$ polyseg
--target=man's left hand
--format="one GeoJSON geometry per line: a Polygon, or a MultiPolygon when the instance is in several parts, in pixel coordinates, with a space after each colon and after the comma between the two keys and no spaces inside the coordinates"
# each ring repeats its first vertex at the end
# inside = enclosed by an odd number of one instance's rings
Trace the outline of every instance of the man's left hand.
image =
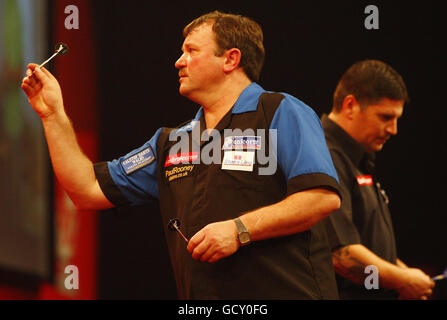
{"type": "Polygon", "coordinates": [[[209,224],[195,234],[189,241],[187,249],[191,254],[194,259],[206,262],[213,263],[234,253],[237,251],[240,245],[237,236],[237,229],[235,223],[231,219],[226,221],[218,222],[209,224]]]}

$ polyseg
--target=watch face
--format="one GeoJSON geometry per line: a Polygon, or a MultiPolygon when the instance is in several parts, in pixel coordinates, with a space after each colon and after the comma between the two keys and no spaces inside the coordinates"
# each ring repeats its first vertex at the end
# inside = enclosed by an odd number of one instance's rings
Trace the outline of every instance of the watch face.
{"type": "Polygon", "coordinates": [[[243,232],[239,234],[239,240],[241,244],[246,244],[250,242],[250,236],[248,232],[243,232]]]}

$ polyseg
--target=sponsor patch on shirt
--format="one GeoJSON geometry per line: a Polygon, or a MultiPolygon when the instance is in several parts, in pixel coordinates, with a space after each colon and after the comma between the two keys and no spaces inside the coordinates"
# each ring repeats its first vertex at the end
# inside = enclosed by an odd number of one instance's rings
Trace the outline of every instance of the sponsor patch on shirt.
{"type": "Polygon", "coordinates": [[[186,163],[190,163],[197,160],[199,156],[199,152],[192,152],[188,153],[184,153],[173,155],[169,155],[166,159],[166,161],[164,167],[166,167],[177,164],[186,163]]]}
{"type": "Polygon", "coordinates": [[[224,143],[222,148],[223,150],[244,149],[253,150],[257,150],[261,149],[261,137],[259,136],[228,136],[230,137],[225,137],[224,143]]]}
{"type": "Polygon", "coordinates": [[[360,175],[356,177],[357,179],[358,184],[361,186],[372,186],[373,184],[373,180],[371,175],[360,175]]]}
{"type": "Polygon", "coordinates": [[[170,170],[166,169],[165,174],[166,179],[170,182],[176,179],[188,176],[192,171],[194,169],[194,165],[185,165],[183,166],[177,166],[171,169],[170,170]]]}
{"type": "Polygon", "coordinates": [[[252,171],[253,171],[255,152],[237,151],[225,151],[224,157],[222,165],[222,169],[225,170],[252,171]]]}
{"type": "Polygon", "coordinates": [[[149,147],[141,151],[136,154],[129,157],[121,161],[121,164],[126,174],[128,175],[133,172],[148,165],[154,161],[155,157],[151,147],[149,145],[149,147]]]}

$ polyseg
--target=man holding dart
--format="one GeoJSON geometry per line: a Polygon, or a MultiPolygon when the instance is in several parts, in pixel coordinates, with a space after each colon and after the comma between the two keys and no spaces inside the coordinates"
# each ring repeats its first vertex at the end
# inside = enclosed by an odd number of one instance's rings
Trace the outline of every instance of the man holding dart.
{"type": "Polygon", "coordinates": [[[93,165],[78,146],[70,120],[65,112],[59,84],[50,72],[31,63],[22,85],[31,105],[41,118],[56,176],[76,206],[81,209],[104,209],[116,206],[134,205],[158,199],[165,224],[167,241],[180,298],[189,299],[338,299],[338,294],[325,232],[319,221],[340,207],[339,185],[319,120],[311,108],[290,95],[268,92],[255,83],[259,78],[264,58],[263,33],[257,23],[245,17],[217,12],[213,12],[200,17],[184,28],[183,55],[174,63],[179,72],[180,94],[202,106],[194,120],[177,128],[162,128],[143,146],[116,160],[93,165]],[[206,162],[200,157],[211,143],[218,146],[212,149],[218,161],[206,162]],[[174,152],[179,137],[185,138],[189,150],[174,152]],[[269,150],[270,162],[262,162],[261,151],[269,150]],[[199,142],[195,137],[196,129],[199,133],[199,142]],[[232,133],[223,137],[225,129],[232,133]]]}

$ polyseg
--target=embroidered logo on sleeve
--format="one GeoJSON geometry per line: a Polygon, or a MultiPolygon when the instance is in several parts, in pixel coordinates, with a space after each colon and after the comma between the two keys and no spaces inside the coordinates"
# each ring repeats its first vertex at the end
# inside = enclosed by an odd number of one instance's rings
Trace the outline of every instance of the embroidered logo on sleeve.
{"type": "Polygon", "coordinates": [[[261,137],[259,136],[228,136],[230,137],[225,137],[224,143],[222,149],[225,150],[240,149],[257,150],[261,149],[261,137]]]}
{"type": "Polygon", "coordinates": [[[373,180],[371,175],[360,175],[356,177],[357,179],[358,184],[361,186],[372,186],[373,184],[373,180]]]}
{"type": "Polygon", "coordinates": [[[141,151],[136,154],[129,157],[120,162],[124,170],[127,175],[152,163],[155,159],[155,157],[151,147],[149,145],[149,147],[141,151]]]}

